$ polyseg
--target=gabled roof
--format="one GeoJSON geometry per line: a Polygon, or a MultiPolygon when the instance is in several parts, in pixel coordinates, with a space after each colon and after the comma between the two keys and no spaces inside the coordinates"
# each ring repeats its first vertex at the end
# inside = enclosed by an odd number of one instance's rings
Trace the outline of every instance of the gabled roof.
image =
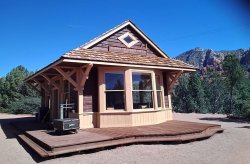
{"type": "Polygon", "coordinates": [[[97,37],[93,39],[81,46],[79,47],[86,49],[87,49],[103,40],[110,36],[116,32],[124,28],[124,27],[129,26],[133,28],[140,36],[146,40],[148,44],[149,44],[158,52],[163,56],[163,57],[168,58],[170,57],[162,50],[148,37],[133,23],[129,20],[126,21],[113,28],[109,30],[97,37]]]}
{"type": "Polygon", "coordinates": [[[67,53],[66,53],[57,60],[40,70],[34,74],[25,79],[26,82],[33,78],[38,76],[42,73],[50,72],[55,66],[72,64],[76,65],[83,64],[106,65],[113,66],[129,67],[142,68],[159,69],[170,70],[175,71],[175,70],[191,72],[189,71],[196,71],[196,67],[193,66],[179,60],[171,59],[154,43],[138,28],[130,21],[128,20],[114,28],[97,37],[83,45],[78,48],[74,49],[67,53]],[[116,32],[129,25],[151,45],[154,49],[160,53],[163,57],[152,56],[139,54],[121,53],[117,52],[105,51],[99,51],[87,49],[94,45],[116,32]]]}
{"type": "Polygon", "coordinates": [[[99,62],[99,64],[102,64],[109,63],[110,65],[115,64],[119,65],[120,64],[131,64],[139,66],[146,66],[165,67],[177,68],[188,69],[193,70],[197,68],[184,62],[179,60],[174,60],[174,59],[158,57],[154,56],[143,55],[124,53],[112,52],[108,51],[104,52],[105,51],[99,51],[81,48],[80,48],[76,50],[73,50],[63,55],[62,58],[71,59],[75,59],[87,61],[90,63],[99,62]]]}

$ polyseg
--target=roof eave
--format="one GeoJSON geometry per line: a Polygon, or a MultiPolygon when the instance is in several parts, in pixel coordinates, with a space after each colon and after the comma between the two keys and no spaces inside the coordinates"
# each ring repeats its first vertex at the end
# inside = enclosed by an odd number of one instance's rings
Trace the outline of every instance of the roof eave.
{"type": "Polygon", "coordinates": [[[147,65],[134,64],[124,63],[107,62],[101,61],[85,60],[79,59],[75,59],[64,57],[63,62],[75,63],[79,63],[86,64],[91,63],[97,65],[101,65],[114,66],[129,67],[146,68],[156,69],[173,70],[179,70],[187,72],[195,72],[196,70],[196,68],[175,67],[163,66],[147,65]]]}
{"type": "Polygon", "coordinates": [[[45,67],[41,69],[35,73],[31,75],[25,79],[24,78],[24,82],[27,82],[33,78],[46,71],[63,62],[63,57],[60,57],[60,58],[50,64],[45,67]]]}

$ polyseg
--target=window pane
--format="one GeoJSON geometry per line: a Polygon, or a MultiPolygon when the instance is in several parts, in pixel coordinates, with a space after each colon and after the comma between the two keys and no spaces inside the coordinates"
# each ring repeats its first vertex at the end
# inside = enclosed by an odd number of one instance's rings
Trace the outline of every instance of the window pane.
{"type": "Polygon", "coordinates": [[[111,92],[106,92],[106,108],[109,109],[125,109],[124,102],[124,91],[109,91],[111,92]]]}
{"type": "Polygon", "coordinates": [[[123,90],[124,88],[124,75],[121,73],[105,73],[105,78],[106,90],[123,90]]]}
{"type": "Polygon", "coordinates": [[[152,90],[152,86],[151,75],[150,73],[133,73],[132,75],[133,85],[133,89],[136,90],[152,90]]]}
{"type": "Polygon", "coordinates": [[[132,42],[133,40],[130,36],[126,36],[124,39],[128,44],[132,42]]]}
{"type": "Polygon", "coordinates": [[[157,91],[157,97],[158,107],[162,107],[162,92],[161,91],[157,91]]]}
{"type": "Polygon", "coordinates": [[[160,83],[160,76],[158,75],[156,75],[156,88],[157,90],[161,90],[160,83]]]}
{"type": "Polygon", "coordinates": [[[153,92],[151,91],[133,91],[133,108],[136,109],[152,108],[153,108],[153,101],[152,99],[153,95],[152,97],[153,92]]]}

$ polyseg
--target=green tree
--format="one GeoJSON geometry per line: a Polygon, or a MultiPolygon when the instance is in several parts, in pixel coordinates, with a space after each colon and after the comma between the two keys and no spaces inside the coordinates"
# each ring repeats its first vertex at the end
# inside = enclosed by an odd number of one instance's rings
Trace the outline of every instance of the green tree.
{"type": "Polygon", "coordinates": [[[201,80],[200,75],[196,73],[193,73],[189,75],[191,76],[183,76],[179,79],[178,84],[174,90],[172,94],[173,100],[173,106],[175,111],[180,112],[185,112],[189,113],[191,112],[202,113],[206,113],[207,111],[205,105],[205,97],[204,91],[201,80]]]}
{"type": "MultiPolygon", "coordinates": [[[[33,98],[37,98],[40,96],[39,95],[24,83],[24,79],[32,73],[22,66],[17,66],[17,67],[11,70],[5,77],[1,78],[0,79],[0,110],[4,112],[13,112],[15,106],[25,106],[21,104],[23,103],[24,104],[28,104],[26,100],[31,100],[33,96],[33,98]],[[15,103],[18,102],[19,104],[15,103]]],[[[38,104],[37,101],[34,101],[35,104],[38,104]]]]}
{"type": "Polygon", "coordinates": [[[172,95],[173,103],[173,107],[176,112],[182,112],[189,113],[193,111],[190,107],[190,102],[191,96],[189,92],[189,86],[188,88],[189,78],[186,76],[181,76],[179,80],[178,79],[178,84],[173,91],[172,95]]]}
{"type": "Polygon", "coordinates": [[[192,99],[191,100],[191,108],[193,108],[193,111],[197,113],[206,113],[207,111],[206,107],[205,106],[205,96],[204,89],[202,83],[201,76],[196,72],[190,74],[189,83],[189,91],[191,95],[192,99]]]}
{"type": "Polygon", "coordinates": [[[250,111],[250,82],[249,78],[243,77],[244,78],[240,81],[235,90],[234,99],[235,99],[234,104],[233,110],[232,113],[234,116],[241,117],[249,117],[250,111]]]}
{"type": "Polygon", "coordinates": [[[240,64],[239,59],[234,55],[230,55],[226,56],[222,64],[224,72],[224,75],[226,79],[225,83],[227,88],[228,88],[229,94],[229,106],[227,111],[225,112],[229,114],[232,113],[233,107],[234,102],[235,104],[235,100],[233,96],[234,94],[234,92],[237,86],[239,86],[240,83],[244,77],[244,71],[240,64]]]}
{"type": "Polygon", "coordinates": [[[223,77],[221,75],[219,72],[213,69],[208,69],[206,73],[204,74],[203,79],[203,83],[205,95],[206,107],[208,112],[213,113],[221,113],[223,112],[226,96],[225,90],[226,90],[223,77]]]}

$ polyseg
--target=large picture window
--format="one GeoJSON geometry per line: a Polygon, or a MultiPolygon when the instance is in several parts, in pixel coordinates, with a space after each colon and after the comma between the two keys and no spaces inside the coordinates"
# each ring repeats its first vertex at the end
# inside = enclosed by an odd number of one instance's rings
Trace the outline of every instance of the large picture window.
{"type": "Polygon", "coordinates": [[[140,109],[153,108],[153,93],[152,82],[151,73],[145,73],[137,72],[133,72],[132,75],[132,81],[133,89],[132,93],[133,97],[133,109],[140,109]]]}
{"type": "Polygon", "coordinates": [[[125,100],[124,95],[124,74],[122,73],[114,72],[116,73],[111,72],[113,73],[105,73],[105,77],[106,91],[105,90],[106,96],[106,109],[109,110],[118,110],[125,109],[124,100],[125,100]]]}

